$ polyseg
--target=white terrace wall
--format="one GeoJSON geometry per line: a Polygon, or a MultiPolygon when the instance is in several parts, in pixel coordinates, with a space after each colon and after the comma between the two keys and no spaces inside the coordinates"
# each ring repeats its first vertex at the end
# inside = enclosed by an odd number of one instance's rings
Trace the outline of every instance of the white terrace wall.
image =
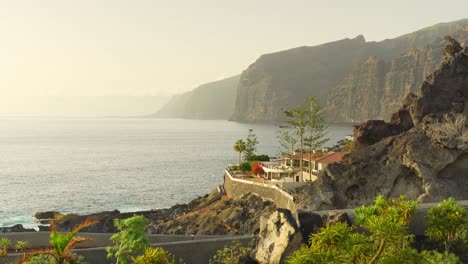
{"type": "Polygon", "coordinates": [[[226,169],[224,177],[224,187],[226,192],[228,196],[238,198],[244,195],[249,193],[253,193],[258,195],[264,199],[272,200],[276,205],[277,208],[284,208],[288,209],[292,212],[296,212],[293,196],[281,188],[277,186],[269,184],[265,184],[247,180],[234,178],[226,169]]]}

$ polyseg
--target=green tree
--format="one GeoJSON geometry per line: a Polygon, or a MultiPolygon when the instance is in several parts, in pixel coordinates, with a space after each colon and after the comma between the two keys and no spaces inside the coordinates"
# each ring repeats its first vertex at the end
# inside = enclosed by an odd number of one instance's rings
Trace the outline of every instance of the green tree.
{"type": "Polygon", "coordinates": [[[116,258],[116,264],[127,264],[132,258],[137,256],[144,252],[149,245],[149,241],[145,234],[145,230],[147,226],[148,222],[144,216],[135,216],[125,219],[114,219],[114,224],[118,231],[119,232],[115,234],[110,238],[114,244],[114,246],[106,248],[108,254],[108,258],[116,258]]]}
{"type": "Polygon", "coordinates": [[[246,146],[245,142],[241,139],[240,139],[236,141],[234,146],[234,150],[239,153],[238,163],[239,165],[241,164],[241,160],[242,152],[244,152],[246,150],[246,146]]]}
{"type": "Polygon", "coordinates": [[[23,259],[27,258],[26,257],[26,250],[28,243],[29,242],[23,241],[17,241],[15,247],[16,252],[20,251],[23,252],[23,259]]]}
{"type": "MultiPolygon", "coordinates": [[[[306,100],[306,104],[308,107],[308,111],[306,117],[306,128],[307,134],[304,140],[304,144],[307,148],[310,155],[314,149],[315,150],[323,146],[327,142],[329,141],[329,138],[326,138],[328,127],[319,102],[315,97],[308,97],[306,100]]],[[[309,161],[309,172],[313,171],[312,170],[312,163],[313,162],[309,161]]]]}
{"type": "Polygon", "coordinates": [[[276,137],[280,145],[280,147],[279,152],[280,156],[291,156],[293,155],[296,148],[297,142],[298,141],[291,129],[286,126],[280,126],[276,133],[276,137]]]}
{"type": "Polygon", "coordinates": [[[8,248],[11,244],[11,241],[9,239],[5,238],[1,238],[0,241],[0,257],[3,259],[4,263],[9,263],[8,260],[8,248]]]}
{"type": "Polygon", "coordinates": [[[287,128],[293,129],[298,137],[299,147],[299,157],[300,175],[301,181],[304,181],[303,168],[304,141],[304,138],[306,130],[308,119],[308,114],[309,110],[303,106],[292,108],[284,111],[286,118],[285,124],[287,128]]]}
{"type": "Polygon", "coordinates": [[[30,253],[24,258],[22,260],[18,260],[18,263],[24,263],[39,255],[48,255],[52,257],[57,264],[63,264],[67,263],[72,264],[79,263],[79,257],[71,251],[76,244],[81,243],[93,240],[89,238],[81,237],[76,236],[82,229],[98,222],[97,219],[89,218],[75,228],[69,233],[64,233],[58,232],[53,222],[50,226],[51,231],[50,236],[49,242],[52,247],[51,249],[41,250],[30,253]]]}
{"type": "Polygon", "coordinates": [[[248,131],[248,135],[246,141],[245,147],[244,160],[248,162],[253,161],[254,161],[255,153],[257,149],[257,146],[259,143],[258,139],[253,129],[249,129],[248,131]]]}
{"type": "Polygon", "coordinates": [[[449,198],[444,200],[438,205],[429,210],[426,216],[426,235],[431,239],[438,241],[443,242],[446,254],[451,250],[455,242],[459,241],[462,244],[463,236],[468,233],[468,215],[464,208],[457,204],[453,198],[449,198]]]}

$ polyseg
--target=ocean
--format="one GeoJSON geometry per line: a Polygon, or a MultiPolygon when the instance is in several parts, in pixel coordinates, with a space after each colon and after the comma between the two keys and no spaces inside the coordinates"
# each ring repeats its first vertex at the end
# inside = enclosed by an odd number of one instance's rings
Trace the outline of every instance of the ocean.
{"type": "MultiPolygon", "coordinates": [[[[259,139],[258,153],[277,157],[278,149],[276,134],[277,126],[264,124],[246,124],[217,120],[149,119],[111,118],[0,118],[0,227],[21,224],[27,227],[38,227],[33,215],[38,212],[55,210],[64,213],[75,213],[84,214],[103,211],[118,210],[125,212],[169,207],[178,203],[185,203],[199,196],[210,192],[222,183],[223,171],[227,164],[237,162],[238,155],[233,149],[234,142],[238,139],[245,139],[249,128],[253,128],[259,139]]],[[[329,145],[352,133],[352,125],[329,125],[329,145]]]]}

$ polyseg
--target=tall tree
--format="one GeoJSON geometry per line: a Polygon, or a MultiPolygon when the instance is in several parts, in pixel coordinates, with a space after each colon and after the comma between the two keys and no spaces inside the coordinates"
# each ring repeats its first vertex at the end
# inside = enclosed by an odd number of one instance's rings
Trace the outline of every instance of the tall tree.
{"type": "Polygon", "coordinates": [[[241,139],[240,139],[236,141],[234,146],[234,150],[239,153],[238,163],[240,166],[242,153],[243,152],[246,150],[246,146],[245,142],[241,139]]]}
{"type": "Polygon", "coordinates": [[[298,141],[292,130],[286,126],[280,126],[278,131],[276,133],[276,137],[280,146],[279,152],[280,156],[284,156],[288,155],[292,156],[296,147],[297,141],[298,141]]]}
{"type": "MultiPolygon", "coordinates": [[[[306,133],[307,135],[304,139],[304,145],[306,146],[309,153],[311,155],[313,150],[315,150],[323,146],[330,138],[326,138],[328,126],[325,119],[318,99],[312,96],[306,99],[306,107],[308,107],[308,112],[306,118],[306,133]]],[[[312,171],[312,163],[309,159],[309,173],[313,172],[312,171]]]]}
{"type": "Polygon", "coordinates": [[[258,144],[259,143],[256,135],[253,129],[249,129],[248,131],[248,135],[247,137],[245,147],[246,145],[244,156],[244,160],[249,162],[254,160],[255,156],[255,152],[258,144]]]}
{"type": "Polygon", "coordinates": [[[286,118],[285,122],[287,126],[294,130],[297,136],[298,136],[300,149],[299,148],[300,168],[300,181],[304,181],[303,166],[304,142],[304,137],[306,130],[308,120],[307,116],[309,111],[306,107],[302,106],[291,108],[284,111],[286,118]]]}

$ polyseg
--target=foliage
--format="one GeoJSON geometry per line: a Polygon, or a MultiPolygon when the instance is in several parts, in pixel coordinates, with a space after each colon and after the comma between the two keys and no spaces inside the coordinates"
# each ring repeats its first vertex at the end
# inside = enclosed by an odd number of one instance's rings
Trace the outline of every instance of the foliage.
{"type": "Polygon", "coordinates": [[[280,148],[279,152],[280,156],[293,155],[295,148],[296,148],[297,140],[296,136],[292,133],[293,131],[287,126],[280,126],[280,129],[275,133],[277,134],[276,138],[277,138],[280,145],[280,148]]]}
{"type": "Polygon", "coordinates": [[[365,235],[357,233],[354,227],[349,226],[345,223],[338,223],[334,225],[328,225],[320,229],[318,233],[311,235],[309,240],[310,246],[303,246],[300,250],[295,252],[293,256],[286,262],[290,264],[315,263],[366,263],[368,258],[367,253],[372,250],[372,243],[365,235]]]}
{"type": "Polygon", "coordinates": [[[431,264],[457,264],[461,263],[458,257],[454,254],[446,252],[442,253],[441,253],[434,250],[432,251],[422,251],[421,254],[422,258],[424,259],[426,263],[431,264]]]}
{"type": "Polygon", "coordinates": [[[252,170],[255,174],[260,175],[264,174],[264,171],[261,163],[257,162],[252,166],[252,170]]]}
{"type": "Polygon", "coordinates": [[[246,150],[246,146],[245,142],[241,139],[240,139],[236,141],[234,147],[233,147],[235,151],[239,153],[238,164],[242,163],[241,162],[241,160],[242,152],[244,152],[246,150]]]}
{"type": "Polygon", "coordinates": [[[162,248],[160,247],[153,248],[151,247],[147,247],[144,252],[144,254],[139,256],[135,258],[133,258],[133,263],[138,264],[168,264],[185,263],[181,260],[178,261],[180,262],[176,262],[175,258],[176,257],[171,254],[162,248]]]}
{"type": "Polygon", "coordinates": [[[78,232],[84,228],[94,224],[98,222],[97,219],[89,218],[75,228],[69,233],[62,233],[58,232],[53,222],[50,226],[51,231],[50,236],[49,242],[52,247],[51,249],[41,250],[36,251],[28,254],[24,259],[17,262],[19,263],[23,263],[28,261],[34,257],[40,255],[50,255],[55,261],[58,264],[71,263],[69,264],[81,263],[77,255],[71,252],[71,251],[76,244],[82,243],[88,241],[92,239],[83,237],[76,236],[78,232]]]}
{"type": "Polygon", "coordinates": [[[244,162],[239,165],[239,170],[243,171],[244,172],[251,171],[252,169],[252,167],[250,163],[248,162],[244,162]]]}
{"type": "MultiPolygon", "coordinates": [[[[312,154],[312,150],[315,150],[323,146],[330,139],[325,137],[326,136],[328,127],[322,111],[318,100],[314,97],[308,97],[306,100],[306,105],[308,105],[308,111],[306,117],[307,121],[306,126],[307,134],[304,140],[304,145],[308,148],[308,152],[312,154]]],[[[312,164],[313,163],[309,162],[309,171],[312,171],[312,164]]]]}
{"type": "Polygon", "coordinates": [[[257,148],[258,142],[259,144],[258,139],[253,129],[249,129],[248,131],[248,135],[246,141],[246,145],[245,143],[246,148],[245,149],[244,160],[248,162],[250,161],[254,161],[255,156],[255,152],[257,148]]]}
{"type": "Polygon", "coordinates": [[[237,264],[239,261],[239,257],[246,255],[249,252],[250,248],[242,245],[242,243],[238,241],[236,241],[232,246],[228,247],[225,246],[224,248],[217,251],[215,255],[211,260],[210,258],[210,264],[237,264]]]}
{"type": "Polygon", "coordinates": [[[31,258],[31,259],[24,263],[27,264],[56,264],[56,262],[54,258],[50,255],[38,255],[31,258]]]}
{"type": "Polygon", "coordinates": [[[4,263],[8,263],[8,258],[7,260],[8,254],[8,248],[11,244],[11,241],[9,239],[5,238],[1,238],[0,241],[0,257],[3,259],[4,263]]]}
{"type": "Polygon", "coordinates": [[[355,227],[351,227],[344,223],[340,223],[322,228],[317,234],[313,234],[310,239],[310,246],[306,246],[296,252],[287,262],[294,264],[303,263],[423,263],[423,258],[416,250],[411,247],[412,237],[409,233],[408,226],[414,213],[417,202],[406,200],[404,196],[397,198],[386,199],[382,196],[378,196],[373,205],[360,207],[355,210],[355,223],[369,232],[369,236],[356,232],[355,227]]]}
{"type": "Polygon", "coordinates": [[[344,139],[344,146],[343,150],[346,151],[350,151],[352,147],[353,143],[353,141],[348,139],[344,139]]]}
{"type": "Polygon", "coordinates": [[[126,264],[131,258],[136,256],[144,252],[149,245],[149,241],[145,234],[144,230],[146,229],[148,222],[143,216],[135,216],[125,219],[115,219],[114,224],[118,231],[118,233],[112,235],[111,239],[115,246],[105,248],[108,253],[108,258],[116,258],[118,263],[126,264]]]}
{"type": "MultiPolygon", "coordinates": [[[[325,137],[327,133],[327,128],[326,121],[324,117],[318,100],[314,97],[308,97],[303,105],[285,110],[284,113],[286,118],[285,125],[281,126],[277,136],[284,152],[284,147],[292,147],[294,142],[299,142],[299,155],[300,153],[299,164],[300,170],[302,181],[303,179],[303,162],[304,146],[306,146],[309,152],[320,147],[330,139],[325,137]],[[291,130],[294,134],[290,134],[291,130]]],[[[312,166],[310,162],[308,166],[312,166]]]]}
{"type": "Polygon", "coordinates": [[[445,248],[445,252],[449,252],[451,250],[455,243],[463,243],[464,237],[468,232],[468,215],[464,208],[456,203],[453,198],[449,198],[444,200],[438,205],[430,209],[426,217],[426,223],[427,227],[426,234],[429,238],[438,241],[443,242],[445,248]]]}
{"type": "Polygon", "coordinates": [[[252,156],[252,161],[256,161],[265,162],[270,161],[270,157],[267,155],[263,154],[261,155],[256,155],[252,156]]]}
{"type": "Polygon", "coordinates": [[[15,247],[16,252],[20,251],[23,252],[23,259],[27,258],[26,257],[26,250],[28,243],[29,242],[23,241],[17,241],[15,247]]]}

